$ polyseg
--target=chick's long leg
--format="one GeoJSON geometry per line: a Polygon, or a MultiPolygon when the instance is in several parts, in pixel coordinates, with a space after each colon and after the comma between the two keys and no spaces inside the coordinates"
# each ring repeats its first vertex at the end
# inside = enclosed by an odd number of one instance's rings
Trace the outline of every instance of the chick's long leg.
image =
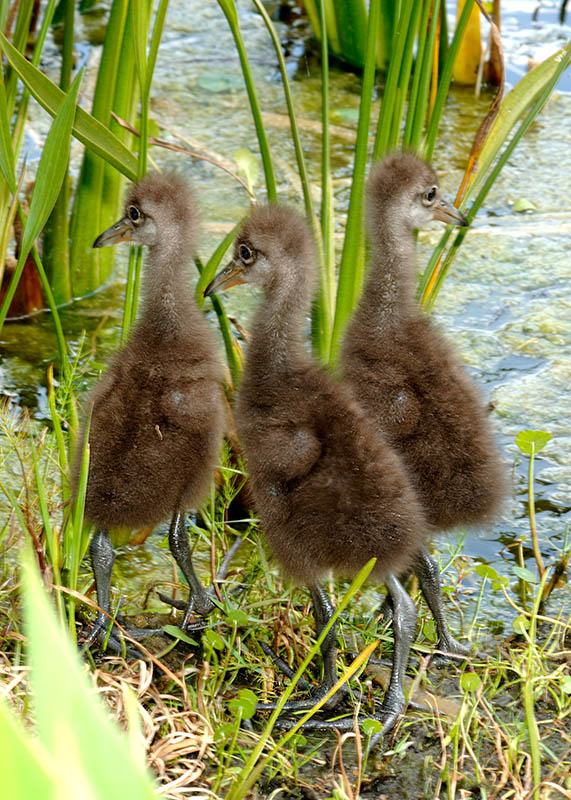
{"type": "MultiPolygon", "coordinates": [[[[394,643],[391,677],[379,712],[373,715],[361,715],[358,720],[375,719],[382,723],[382,730],[371,739],[371,748],[375,745],[379,738],[392,729],[405,708],[405,698],[403,684],[405,671],[415,630],[417,612],[414,603],[396,576],[391,574],[384,580],[392,599],[394,643]]],[[[354,717],[346,717],[336,720],[320,720],[310,719],[303,726],[308,729],[319,730],[336,729],[342,731],[354,730],[354,717]]],[[[276,726],[283,728],[290,728],[295,724],[295,720],[276,720],[276,726]]]]}
{"type": "MultiPolygon", "coordinates": [[[[110,596],[111,588],[111,575],[115,557],[111,541],[107,530],[98,528],[91,539],[90,548],[90,556],[95,582],[97,601],[99,608],[93,625],[82,645],[82,649],[86,649],[96,641],[102,644],[106,643],[108,649],[114,652],[121,653],[125,652],[129,657],[140,658],[140,653],[130,648],[126,648],[120,636],[113,630],[107,635],[109,628],[113,625],[110,596]]],[[[152,630],[132,628],[125,629],[129,636],[138,640],[157,632],[152,630]]]]}
{"type": "MultiPolygon", "coordinates": [[[[311,696],[305,700],[289,701],[283,706],[283,711],[307,710],[313,707],[317,701],[327,694],[336,682],[336,625],[333,625],[321,645],[321,651],[323,662],[323,682],[313,690],[311,696]]],[[[317,636],[319,637],[333,615],[335,610],[326,592],[319,583],[311,588],[314,616],[317,636]]],[[[276,654],[267,646],[263,649],[288,676],[292,678],[292,672],[276,654]]],[[[337,705],[344,690],[340,690],[322,707],[326,709],[332,709],[337,705]]],[[[277,703],[275,702],[264,704],[258,704],[257,710],[275,710],[277,703]]],[[[300,688],[308,688],[309,684],[304,680],[299,682],[300,688]]]]}
{"type": "MultiPolygon", "coordinates": [[[[225,579],[230,565],[235,555],[242,543],[241,537],[237,537],[232,545],[225,554],[211,586],[205,591],[207,596],[211,601],[211,609],[216,607],[213,601],[216,596],[216,592],[215,585],[225,579]]],[[[168,596],[160,592],[157,593],[161,601],[187,613],[192,599],[192,589],[191,596],[188,603],[168,596]]],[[[185,542],[182,543],[183,550],[186,542],[186,548],[188,551],[188,558],[191,558],[185,534],[185,542]]],[[[192,569],[196,581],[202,589],[200,582],[193,569],[192,569]]],[[[243,590],[239,587],[233,590],[232,594],[243,590]]],[[[193,606],[191,612],[199,613],[197,608],[193,606]]],[[[193,629],[195,625],[187,625],[187,629],[193,629]]]]}
{"type": "Polygon", "coordinates": [[[193,613],[203,616],[209,615],[216,606],[196,574],[193,564],[184,521],[184,516],[180,511],[176,511],[172,519],[169,532],[169,544],[171,552],[189,585],[190,595],[181,627],[183,631],[187,627],[189,620],[193,613]]]}
{"type": "Polygon", "coordinates": [[[452,658],[464,658],[470,653],[470,648],[456,640],[449,630],[445,617],[441,584],[440,573],[436,563],[429,554],[427,549],[423,547],[416,557],[414,567],[419,579],[420,587],[435,621],[438,637],[437,649],[442,652],[434,654],[433,663],[445,663],[452,658]]]}
{"type": "MultiPolygon", "coordinates": [[[[422,547],[415,559],[414,570],[418,578],[420,588],[434,619],[438,636],[437,648],[439,652],[433,656],[432,663],[436,665],[443,665],[454,659],[466,657],[470,652],[470,648],[456,640],[450,631],[445,616],[440,574],[437,564],[426,548],[422,547]]],[[[392,599],[389,593],[383,604],[381,612],[385,618],[392,616],[392,599]]]]}

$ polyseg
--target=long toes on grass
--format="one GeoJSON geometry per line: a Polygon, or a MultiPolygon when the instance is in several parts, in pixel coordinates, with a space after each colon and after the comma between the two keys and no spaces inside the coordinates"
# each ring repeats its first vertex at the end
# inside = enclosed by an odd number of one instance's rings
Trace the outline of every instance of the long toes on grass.
{"type": "Polygon", "coordinates": [[[438,667],[449,665],[451,663],[459,663],[469,657],[478,657],[477,654],[473,654],[469,645],[461,643],[451,636],[445,640],[438,641],[437,648],[433,654],[431,661],[432,665],[438,667]]]}
{"type": "MultiPolygon", "coordinates": [[[[295,700],[286,702],[281,710],[285,713],[299,711],[306,711],[311,709],[324,697],[328,694],[330,688],[318,687],[310,696],[302,700],[295,700]]],[[[346,694],[347,690],[343,685],[339,690],[320,707],[320,710],[331,711],[337,707],[346,694]]],[[[259,703],[256,708],[256,711],[274,711],[277,707],[279,702],[272,702],[270,703],[259,703]]]]}
{"type": "Polygon", "coordinates": [[[119,655],[131,660],[146,658],[142,651],[130,646],[115,627],[108,635],[107,629],[95,624],[89,632],[83,641],[80,641],[80,645],[81,653],[95,645],[98,649],[119,655]]]}

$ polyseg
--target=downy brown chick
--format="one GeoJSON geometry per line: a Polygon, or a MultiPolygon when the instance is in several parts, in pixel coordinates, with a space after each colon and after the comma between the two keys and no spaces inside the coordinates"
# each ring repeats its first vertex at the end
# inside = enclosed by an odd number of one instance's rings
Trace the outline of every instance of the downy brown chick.
{"type": "MultiPolygon", "coordinates": [[[[238,433],[245,452],[253,498],[270,548],[288,576],[311,589],[317,632],[321,632],[334,611],[319,581],[328,571],[351,578],[374,556],[377,560],[371,577],[385,582],[394,604],[395,643],[392,676],[381,710],[381,718],[388,731],[404,708],[402,681],[415,628],[416,608],[394,575],[410,565],[423,540],[427,525],[402,463],[353,398],[348,388],[338,384],[307,352],[303,333],[312,297],[316,271],[314,245],[305,220],[287,208],[274,206],[257,208],[246,221],[236,239],[233,262],[215,278],[206,290],[207,295],[245,281],[263,287],[263,297],[254,317],[243,376],[235,408],[238,433]]],[[[324,681],[317,695],[322,697],[335,683],[335,635],[332,629],[323,643],[324,681]]],[[[316,698],[285,705],[288,709],[310,707],[316,698]]]]}
{"type": "MultiPolygon", "coordinates": [[[[189,263],[195,248],[199,218],[192,195],[184,182],[174,175],[152,175],[131,188],[126,200],[124,217],[95,240],[94,248],[128,242],[149,247],[143,271],[141,312],[127,344],[113,358],[107,370],[90,395],[88,406],[90,457],[85,509],[85,517],[98,528],[89,546],[99,605],[109,615],[111,573],[114,555],[107,529],[114,527],[152,527],[172,516],[169,538],[170,549],[191,588],[183,626],[192,612],[208,614],[215,605],[194,572],[184,524],[184,511],[201,503],[210,488],[225,426],[225,412],[222,394],[222,369],[212,333],[193,296],[189,282],[189,263]]],[[[105,638],[110,619],[99,612],[90,640],[105,638]]],[[[77,452],[81,454],[87,428],[83,427],[77,452]]],[[[74,468],[74,484],[78,487],[79,455],[74,468]]],[[[118,640],[113,634],[109,644],[117,649],[118,640]]]]}
{"type": "MultiPolygon", "coordinates": [[[[442,198],[437,177],[431,167],[411,153],[392,154],[374,167],[369,181],[367,217],[371,264],[361,301],[347,329],[341,352],[341,372],[357,399],[402,458],[411,477],[430,525],[441,530],[491,521],[497,512],[505,491],[504,470],[493,439],[485,405],[451,345],[421,311],[415,299],[416,263],[413,229],[423,227],[434,219],[458,225],[467,224],[464,216],[442,198]]],[[[438,569],[424,547],[415,563],[421,585],[436,622],[441,650],[459,656],[468,650],[452,637],[444,620],[438,569]]]]}

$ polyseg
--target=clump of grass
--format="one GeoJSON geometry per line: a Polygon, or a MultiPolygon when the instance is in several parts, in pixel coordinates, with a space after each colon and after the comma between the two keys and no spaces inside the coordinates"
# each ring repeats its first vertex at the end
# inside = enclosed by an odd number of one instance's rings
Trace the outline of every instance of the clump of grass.
{"type": "MultiPolygon", "coordinates": [[[[262,641],[277,649],[294,670],[316,649],[307,594],[285,584],[267,557],[255,521],[231,521],[243,479],[240,468],[227,459],[221,470],[221,484],[199,527],[199,548],[226,548],[239,527],[245,527],[243,550],[222,593],[226,614],[213,614],[203,632],[194,634],[195,646],[180,640],[169,654],[158,653],[152,662],[127,663],[118,657],[98,657],[93,677],[114,717],[124,724],[127,686],[134,691],[147,761],[160,782],[162,796],[179,799],[194,791],[221,798],[250,796],[255,780],[263,797],[279,789],[318,791],[319,796],[345,798],[397,792],[414,785],[420,797],[466,798],[478,785],[481,797],[543,797],[557,790],[563,796],[569,791],[571,690],[567,667],[570,654],[571,624],[555,587],[546,605],[541,602],[554,565],[546,563],[543,577],[517,565],[507,577],[462,555],[458,544],[441,558],[447,601],[453,607],[461,598],[466,617],[450,614],[472,641],[475,656],[464,664],[436,671],[428,661],[433,644],[433,625],[426,608],[420,614],[420,633],[411,658],[408,690],[414,702],[399,726],[372,753],[366,750],[375,731],[364,727],[342,736],[299,732],[288,739],[254,712],[256,702],[281,696],[288,683],[261,650],[262,641]],[[512,629],[491,633],[490,609],[481,602],[480,586],[486,595],[494,594],[512,609],[512,629]]],[[[6,410],[1,442],[18,445],[10,463],[5,446],[0,453],[3,465],[19,466],[10,491],[19,502],[18,524],[29,536],[35,529],[47,549],[37,499],[28,508],[23,501],[37,471],[27,446],[40,443],[36,464],[58,463],[54,432],[30,430],[30,423],[6,410]]],[[[4,642],[0,682],[14,709],[28,717],[28,675],[21,662],[26,638],[21,626],[12,582],[1,587],[4,642]]],[[[380,638],[386,656],[392,641],[390,627],[380,629],[373,610],[381,598],[370,586],[357,591],[340,618],[340,663],[348,664],[355,649],[362,650],[380,638]]],[[[383,673],[372,664],[350,679],[354,697],[365,709],[373,696],[379,695],[383,673]]],[[[62,514],[57,489],[46,483],[47,513],[54,529],[62,514]]],[[[5,549],[11,541],[10,525],[5,525],[1,542],[5,549]]],[[[337,582],[331,587],[339,599],[345,595],[346,586],[337,582]]],[[[48,589],[56,578],[47,567],[43,576],[48,589]]],[[[318,659],[304,673],[313,680],[318,659]]]]}

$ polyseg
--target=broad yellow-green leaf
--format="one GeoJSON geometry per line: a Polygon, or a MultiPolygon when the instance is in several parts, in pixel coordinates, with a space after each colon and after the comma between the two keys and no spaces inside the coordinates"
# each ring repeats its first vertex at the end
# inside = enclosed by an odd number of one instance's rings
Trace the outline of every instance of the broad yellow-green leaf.
{"type": "Polygon", "coordinates": [[[552,434],[546,431],[532,430],[526,430],[520,432],[516,437],[515,441],[522,453],[529,455],[534,455],[541,451],[552,438],[552,434]]]}
{"type": "MultiPolygon", "coordinates": [[[[29,555],[23,569],[26,629],[29,641],[28,658],[30,664],[37,731],[43,749],[56,761],[58,797],[89,797],[122,800],[126,798],[149,799],[156,797],[153,782],[145,767],[142,749],[135,753],[130,739],[115,723],[88,681],[77,653],[71,642],[57,622],[42,586],[32,559],[29,555]]],[[[9,797],[45,797],[41,793],[25,795],[10,794],[9,797]]]]}
{"type": "MultiPolygon", "coordinates": [[[[118,138],[111,133],[104,125],[78,106],[73,128],[73,135],[107,162],[111,164],[131,180],[137,180],[137,159],[118,138]]],[[[4,52],[8,61],[33,96],[48,113],[55,117],[66,95],[39,70],[30,63],[9,41],[4,35],[0,32],[0,46],[4,52]]]]}
{"type": "Polygon", "coordinates": [[[2,777],[2,796],[9,798],[42,798],[42,800],[51,800],[56,797],[54,784],[55,768],[50,772],[46,767],[48,761],[35,736],[28,732],[14,715],[2,699],[0,699],[0,773],[2,777]]]}

